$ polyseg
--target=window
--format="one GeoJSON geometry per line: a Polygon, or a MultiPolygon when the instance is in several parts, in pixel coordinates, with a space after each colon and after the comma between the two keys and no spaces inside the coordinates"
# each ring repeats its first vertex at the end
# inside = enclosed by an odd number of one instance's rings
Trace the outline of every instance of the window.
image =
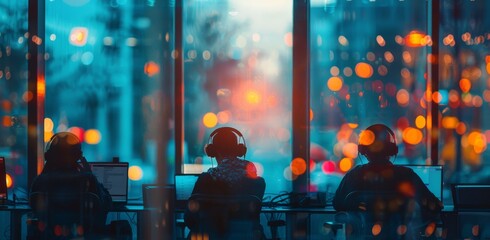
{"type": "Polygon", "coordinates": [[[82,150],[88,161],[98,162],[112,161],[114,157],[118,157],[120,161],[129,162],[129,198],[134,199],[141,198],[141,184],[168,181],[165,174],[159,175],[169,169],[173,169],[170,144],[171,140],[170,124],[171,120],[173,63],[172,55],[173,45],[174,6],[162,1],[85,1],[65,0],[65,1],[46,1],[46,94],[44,128],[46,141],[55,133],[61,131],[70,131],[78,135],[83,142],[82,150]]]}
{"type": "Polygon", "coordinates": [[[27,183],[27,103],[33,96],[27,92],[27,51],[28,53],[27,32],[27,1],[10,1],[4,0],[0,2],[0,115],[0,156],[6,157],[6,171],[8,175],[7,182],[9,190],[9,199],[12,199],[13,192],[20,198],[26,197],[28,188],[27,183]]]}
{"type": "Polygon", "coordinates": [[[185,145],[184,172],[201,172],[212,166],[214,160],[206,156],[203,149],[208,142],[208,136],[216,127],[227,126],[235,127],[243,133],[248,148],[246,158],[254,162],[260,175],[264,177],[267,183],[266,193],[276,193],[290,190],[292,177],[290,166],[291,158],[291,144],[292,48],[292,1],[235,1],[211,0],[209,1],[185,1],[183,30],[184,52],[184,71],[185,101],[184,117],[185,125],[185,145]]]}

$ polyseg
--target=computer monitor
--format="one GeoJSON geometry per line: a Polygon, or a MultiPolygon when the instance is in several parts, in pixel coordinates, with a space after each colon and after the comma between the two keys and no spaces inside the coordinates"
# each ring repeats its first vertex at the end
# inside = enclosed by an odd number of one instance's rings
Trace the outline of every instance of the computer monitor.
{"type": "Polygon", "coordinates": [[[3,201],[7,199],[8,197],[7,187],[6,178],[6,169],[5,158],[0,156],[0,201],[3,201]]]}
{"type": "Polygon", "coordinates": [[[441,165],[404,165],[407,167],[411,168],[420,178],[429,190],[442,202],[443,174],[443,169],[441,165]]]}
{"type": "Polygon", "coordinates": [[[187,201],[192,194],[194,186],[199,176],[199,174],[176,174],[175,177],[175,199],[176,207],[180,209],[181,208],[185,208],[187,203],[187,201]]]}
{"type": "Polygon", "coordinates": [[[128,162],[90,162],[89,164],[92,172],[97,178],[97,179],[109,192],[112,198],[112,203],[127,203],[128,195],[128,162]]]}

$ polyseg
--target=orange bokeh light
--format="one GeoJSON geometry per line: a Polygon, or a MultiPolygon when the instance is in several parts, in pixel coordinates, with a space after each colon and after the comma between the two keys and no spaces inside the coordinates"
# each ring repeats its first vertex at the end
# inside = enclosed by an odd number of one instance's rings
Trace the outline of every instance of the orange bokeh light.
{"type": "Polygon", "coordinates": [[[327,83],[328,88],[332,91],[338,91],[342,88],[343,82],[341,78],[339,77],[334,76],[329,79],[327,83]]]}
{"type": "Polygon", "coordinates": [[[128,170],[128,178],[133,181],[137,181],[142,179],[143,175],[143,170],[138,166],[130,166],[128,170]]]}
{"type": "Polygon", "coordinates": [[[346,172],[350,170],[352,168],[353,164],[352,158],[343,158],[339,163],[339,168],[342,172],[346,172]]]}
{"type": "Polygon", "coordinates": [[[94,145],[99,143],[100,142],[102,137],[101,138],[101,133],[96,129],[90,129],[86,131],[85,132],[84,134],[85,142],[88,144],[94,145]]]}
{"type": "Polygon", "coordinates": [[[423,135],[421,131],[420,130],[416,128],[409,127],[405,129],[404,128],[402,135],[404,141],[409,144],[414,145],[419,144],[422,140],[423,139],[423,135]]]}
{"type": "Polygon", "coordinates": [[[406,46],[411,47],[420,47],[425,45],[427,44],[423,44],[426,42],[425,38],[425,34],[422,33],[418,31],[411,31],[405,38],[405,40],[406,46]]]}
{"type": "Polygon", "coordinates": [[[463,93],[465,93],[469,92],[472,86],[471,82],[469,82],[471,81],[465,78],[464,78],[459,81],[459,86],[461,89],[463,93]]]}
{"type": "Polygon", "coordinates": [[[359,136],[359,144],[362,145],[371,145],[375,140],[375,134],[370,130],[365,130],[361,132],[359,136]]]}
{"type": "Polygon", "coordinates": [[[355,73],[361,78],[370,78],[373,74],[373,69],[371,65],[370,64],[363,62],[359,62],[361,63],[356,64],[355,69],[355,73]]]}
{"type": "Polygon", "coordinates": [[[408,91],[404,89],[401,89],[397,92],[396,97],[397,101],[400,106],[407,106],[409,104],[410,96],[408,91]]]}
{"type": "Polygon", "coordinates": [[[290,165],[291,171],[294,175],[300,175],[305,173],[306,171],[306,162],[304,159],[300,158],[296,158],[294,159],[293,159],[290,165]]]}
{"type": "Polygon", "coordinates": [[[145,74],[147,74],[150,78],[158,73],[159,73],[160,69],[159,65],[152,61],[150,61],[145,64],[144,69],[145,74]]]}
{"type": "Polygon", "coordinates": [[[457,117],[446,116],[442,118],[442,126],[447,129],[455,129],[458,125],[459,121],[457,117]]]}
{"type": "Polygon", "coordinates": [[[13,185],[13,178],[8,174],[6,174],[6,184],[7,188],[11,188],[13,185]]]}
{"type": "Polygon", "coordinates": [[[216,126],[218,122],[218,118],[217,115],[211,112],[207,112],[203,117],[202,121],[205,127],[210,128],[212,128],[216,126]]]}

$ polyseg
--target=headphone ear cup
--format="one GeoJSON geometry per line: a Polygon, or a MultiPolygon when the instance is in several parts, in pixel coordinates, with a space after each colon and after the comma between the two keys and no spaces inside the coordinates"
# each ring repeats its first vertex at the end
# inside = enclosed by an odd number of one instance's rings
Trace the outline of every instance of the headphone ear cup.
{"type": "Polygon", "coordinates": [[[247,147],[243,144],[241,144],[241,143],[237,145],[236,148],[236,155],[239,157],[245,156],[245,155],[247,151],[247,147]]]}
{"type": "Polygon", "coordinates": [[[215,148],[214,144],[206,144],[204,148],[205,153],[210,157],[212,158],[216,157],[217,153],[216,152],[216,146],[215,148]]]}

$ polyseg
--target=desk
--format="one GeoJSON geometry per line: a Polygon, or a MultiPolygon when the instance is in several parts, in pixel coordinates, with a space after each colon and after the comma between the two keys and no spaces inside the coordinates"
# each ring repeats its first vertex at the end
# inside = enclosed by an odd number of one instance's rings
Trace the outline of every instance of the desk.
{"type": "Polygon", "coordinates": [[[30,212],[31,212],[31,210],[30,206],[26,203],[18,203],[20,204],[10,205],[4,205],[0,207],[0,211],[5,211],[10,213],[10,239],[21,239],[21,235],[22,227],[21,222],[22,216],[30,212]]]}
{"type": "MultiPolygon", "coordinates": [[[[22,217],[27,214],[33,211],[27,203],[18,203],[14,205],[5,205],[0,207],[0,211],[5,211],[10,212],[10,239],[21,239],[22,233],[22,217]]],[[[154,211],[157,209],[149,208],[144,208],[142,204],[127,204],[127,205],[116,207],[108,211],[111,212],[132,212],[137,214],[137,235],[138,239],[142,239],[142,232],[141,224],[144,212],[154,211]]]]}

